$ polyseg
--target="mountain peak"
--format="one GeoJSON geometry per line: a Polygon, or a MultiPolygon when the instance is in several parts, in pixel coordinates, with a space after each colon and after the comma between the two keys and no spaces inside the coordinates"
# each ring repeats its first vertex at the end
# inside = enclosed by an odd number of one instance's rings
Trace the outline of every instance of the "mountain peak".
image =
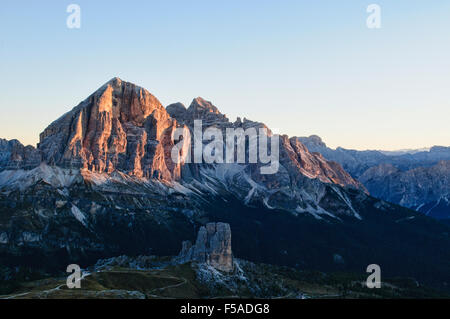
{"type": "Polygon", "coordinates": [[[298,137],[298,139],[308,147],[312,147],[310,146],[317,147],[321,147],[325,148],[326,146],[326,145],[318,135],[312,135],[308,137],[298,137]]]}
{"type": "Polygon", "coordinates": [[[106,88],[111,87],[117,88],[122,86],[124,84],[135,85],[132,83],[128,83],[130,82],[123,81],[118,77],[114,77],[101,86],[100,88],[93,93],[94,95],[103,93],[104,92],[106,88]]]}
{"type": "Polygon", "coordinates": [[[141,125],[152,112],[156,109],[165,113],[165,110],[159,100],[146,89],[131,82],[124,81],[118,77],[114,77],[103,85],[77,107],[72,110],[72,112],[89,105],[95,104],[98,108],[98,112],[112,112],[113,117],[119,117],[121,121],[137,123],[141,125]]]}
{"type": "Polygon", "coordinates": [[[106,82],[104,86],[107,85],[112,85],[119,86],[123,83],[121,82],[127,82],[125,81],[124,81],[118,77],[113,77],[113,78],[106,82]]]}
{"type": "Polygon", "coordinates": [[[118,77],[114,77],[108,82],[123,82],[121,81],[123,80],[118,77]]]}
{"type": "Polygon", "coordinates": [[[181,103],[175,103],[167,106],[166,110],[171,117],[176,119],[178,123],[185,124],[189,126],[193,125],[194,121],[200,119],[209,124],[228,123],[229,121],[226,116],[219,111],[217,107],[212,104],[211,102],[206,100],[201,97],[197,97],[192,101],[188,109],[181,103]]]}
{"type": "Polygon", "coordinates": [[[168,105],[166,108],[166,110],[171,117],[176,119],[180,123],[184,121],[186,117],[186,114],[187,110],[184,104],[178,102],[168,105]]]}
{"type": "Polygon", "coordinates": [[[95,90],[94,95],[102,94],[108,88],[112,88],[115,90],[123,90],[128,88],[133,90],[139,95],[148,94],[146,95],[151,95],[146,89],[131,82],[125,81],[118,77],[114,77],[103,85],[96,91],[95,90]]]}
{"type": "Polygon", "coordinates": [[[221,114],[217,107],[212,104],[211,102],[206,100],[201,97],[196,97],[192,102],[188,109],[188,112],[193,113],[201,113],[203,114],[208,113],[221,114]]]}
{"type": "Polygon", "coordinates": [[[150,178],[155,176],[162,179],[171,179],[178,173],[173,171],[175,167],[165,155],[169,146],[168,137],[175,124],[157,98],[143,88],[115,77],[106,83],[73,109],[54,122],[41,133],[39,147],[45,162],[54,165],[88,169],[98,173],[120,170],[136,176],[150,178]]]}

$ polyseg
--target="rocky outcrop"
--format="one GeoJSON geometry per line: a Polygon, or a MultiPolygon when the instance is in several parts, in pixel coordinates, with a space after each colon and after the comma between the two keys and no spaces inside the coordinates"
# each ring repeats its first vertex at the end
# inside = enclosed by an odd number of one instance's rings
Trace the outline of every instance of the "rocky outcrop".
{"type": "Polygon", "coordinates": [[[32,146],[26,146],[22,145],[19,141],[15,140],[10,140],[0,139],[0,171],[4,170],[23,169],[31,169],[36,167],[40,165],[41,161],[41,157],[39,151],[32,146]]]}
{"type": "Polygon", "coordinates": [[[187,114],[187,110],[184,104],[177,102],[179,103],[174,103],[167,106],[166,109],[166,110],[172,118],[176,119],[177,121],[181,123],[185,121],[186,120],[188,116],[187,114]]]}
{"type": "Polygon", "coordinates": [[[301,142],[299,138],[295,137],[290,138],[289,140],[285,137],[283,141],[284,148],[288,154],[290,161],[302,174],[311,178],[317,178],[323,182],[328,183],[337,184],[343,186],[348,186],[365,191],[364,187],[361,183],[354,179],[336,162],[328,161],[319,153],[311,153],[307,147],[301,142]]]}
{"type": "Polygon", "coordinates": [[[187,109],[182,103],[176,103],[169,105],[166,109],[168,113],[180,123],[192,126],[195,119],[196,120],[201,119],[204,125],[221,124],[230,123],[226,116],[219,111],[217,107],[210,102],[200,97],[195,98],[187,109]]]}
{"type": "Polygon", "coordinates": [[[189,241],[184,241],[182,244],[182,249],[176,260],[178,263],[186,263],[191,261],[195,261],[201,263],[205,263],[219,270],[226,272],[231,272],[233,269],[233,258],[231,244],[231,230],[229,224],[218,222],[220,223],[209,223],[199,229],[196,241],[194,245],[189,241]]]}

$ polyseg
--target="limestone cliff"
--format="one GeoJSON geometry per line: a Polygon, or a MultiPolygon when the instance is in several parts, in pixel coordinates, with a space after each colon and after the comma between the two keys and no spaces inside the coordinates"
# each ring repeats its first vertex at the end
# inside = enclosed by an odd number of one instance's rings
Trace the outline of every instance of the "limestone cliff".
{"type": "Polygon", "coordinates": [[[181,263],[185,263],[190,261],[194,261],[207,264],[217,269],[225,272],[229,272],[233,270],[233,258],[231,244],[231,230],[229,224],[218,222],[220,223],[209,223],[199,229],[196,241],[194,245],[189,241],[184,241],[182,244],[182,249],[176,260],[181,263]]]}
{"type": "Polygon", "coordinates": [[[169,180],[179,177],[180,169],[170,158],[170,150],[173,144],[171,140],[172,130],[176,128],[176,121],[172,119],[158,100],[146,90],[133,84],[114,78],[73,109],[51,124],[40,136],[39,150],[42,152],[44,161],[48,164],[71,168],[83,168],[95,172],[103,172],[110,173],[116,170],[125,172],[132,176],[169,180]]]}
{"type": "MultiPolygon", "coordinates": [[[[17,146],[12,142],[7,142],[6,152],[0,152],[0,170],[34,169],[33,172],[8,172],[0,176],[0,187],[23,184],[16,181],[27,176],[46,176],[38,166],[42,164],[45,172],[67,169],[79,172],[87,182],[94,180],[112,183],[114,176],[123,178],[125,183],[129,183],[129,177],[140,186],[163,184],[171,188],[169,193],[177,192],[187,196],[192,200],[200,198],[211,199],[211,192],[216,195],[224,190],[249,206],[262,205],[270,209],[281,209],[297,214],[308,213],[319,219],[323,216],[349,215],[360,218],[345,190],[351,188],[365,191],[364,187],[350,176],[339,164],[327,161],[319,153],[311,153],[299,139],[275,135],[263,123],[239,118],[233,123],[210,102],[200,97],[194,99],[188,108],[180,103],[170,105],[165,109],[155,96],[139,86],[114,78],[105,84],[77,106],[51,124],[41,133],[38,148],[17,146]],[[263,168],[268,166],[267,162],[263,163],[259,153],[259,161],[240,163],[195,163],[172,161],[172,152],[175,141],[173,137],[177,127],[189,131],[196,141],[194,126],[194,120],[202,120],[204,133],[210,126],[221,130],[223,137],[227,137],[227,131],[258,131],[266,128],[267,142],[270,146],[275,139],[280,139],[274,157],[269,160],[276,167],[271,174],[261,174],[263,168]]],[[[187,143],[177,156],[195,152],[193,143],[187,143]]],[[[243,147],[246,158],[250,156],[250,142],[248,138],[243,147]]],[[[200,137],[204,151],[210,141],[200,137]]]]}

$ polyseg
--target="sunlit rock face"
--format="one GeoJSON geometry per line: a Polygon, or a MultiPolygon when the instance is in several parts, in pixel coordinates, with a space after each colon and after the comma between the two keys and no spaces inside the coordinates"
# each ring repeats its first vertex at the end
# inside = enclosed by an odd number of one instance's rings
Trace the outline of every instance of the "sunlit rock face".
{"type": "MultiPolygon", "coordinates": [[[[363,187],[338,164],[326,160],[298,138],[267,132],[268,142],[279,137],[278,170],[271,174],[261,174],[261,168],[269,164],[260,162],[209,163],[185,162],[176,166],[172,161],[174,128],[192,131],[196,120],[203,120],[203,131],[210,127],[220,129],[224,137],[227,129],[256,130],[267,128],[264,124],[246,119],[231,121],[211,103],[201,98],[195,98],[188,108],[178,103],[164,109],[155,97],[142,88],[115,78],[107,83],[72,110],[53,123],[42,133],[38,148],[26,147],[15,141],[0,140],[0,263],[14,269],[19,264],[45,267],[45,271],[64,271],[67,264],[75,263],[87,265],[101,258],[123,255],[150,255],[171,256],[179,252],[179,244],[186,239],[193,239],[200,230],[195,244],[185,242],[180,259],[201,261],[203,266],[228,271],[232,270],[231,232],[227,224],[204,224],[216,221],[228,222],[233,228],[234,253],[240,258],[313,269],[327,269],[333,261],[333,254],[339,254],[352,271],[359,271],[374,260],[402,260],[403,264],[397,264],[397,274],[410,269],[417,253],[429,261],[417,268],[417,273],[432,274],[441,281],[448,282],[449,245],[448,230],[444,224],[421,220],[426,218],[409,210],[372,198],[365,193],[363,187]],[[411,246],[410,238],[417,238],[415,245],[411,246]],[[384,240],[379,240],[381,232],[384,240]],[[427,240],[419,240],[425,235],[427,240]]],[[[243,150],[247,157],[250,148],[248,140],[243,150]]],[[[200,138],[204,150],[210,141],[200,138]]]]}
{"type": "Polygon", "coordinates": [[[182,244],[182,249],[177,259],[178,262],[183,263],[194,261],[207,264],[219,270],[226,272],[231,272],[233,269],[233,258],[231,244],[231,231],[229,223],[209,223],[199,229],[196,241],[194,245],[189,241],[184,241],[182,244]]]}
{"type": "MultiPolygon", "coordinates": [[[[263,164],[259,163],[252,165],[234,165],[220,164],[206,165],[199,163],[192,165],[177,164],[172,161],[173,133],[178,126],[193,132],[194,120],[202,120],[204,130],[209,127],[219,128],[226,137],[226,129],[267,129],[268,138],[276,138],[264,124],[245,119],[232,122],[211,103],[200,97],[194,99],[188,108],[180,103],[169,105],[166,110],[157,99],[146,90],[133,84],[114,78],[73,109],[54,122],[41,134],[38,149],[45,164],[67,168],[81,168],[96,173],[111,173],[116,171],[140,178],[161,180],[171,182],[175,181],[188,182],[193,178],[199,180],[205,174],[231,175],[243,178],[248,187],[243,190],[239,187],[239,194],[252,192],[245,201],[250,202],[251,197],[265,199],[270,207],[279,207],[278,202],[282,203],[297,197],[298,191],[291,192],[287,197],[270,202],[265,194],[267,190],[280,189],[304,188],[307,179],[317,179],[322,182],[365,190],[362,186],[349,175],[337,163],[328,162],[318,154],[312,154],[297,138],[280,137],[280,169],[273,175],[262,175],[258,173],[263,164]],[[247,175],[262,187],[257,190],[248,180],[247,175]]],[[[296,209],[297,204],[293,204],[291,208],[296,209]]],[[[294,201],[304,201],[301,197],[294,201]]]]}
{"type": "MultiPolygon", "coordinates": [[[[246,119],[231,121],[211,103],[201,98],[195,98],[187,109],[180,103],[169,105],[166,110],[153,95],[136,85],[114,78],[73,109],[48,126],[41,135],[37,149],[24,146],[17,141],[0,141],[0,249],[13,253],[17,247],[36,247],[51,254],[64,247],[71,259],[76,249],[91,251],[92,255],[134,252],[139,253],[146,252],[151,247],[160,253],[176,253],[179,244],[193,230],[192,226],[215,220],[205,218],[215,214],[218,207],[210,208],[215,203],[233,203],[249,209],[256,207],[275,212],[283,211],[295,216],[309,215],[320,221],[341,221],[342,217],[363,219],[361,203],[367,199],[362,187],[337,164],[327,161],[317,153],[312,153],[296,138],[273,135],[264,124],[246,119]],[[227,129],[250,130],[267,129],[267,140],[279,139],[279,158],[275,159],[279,167],[273,174],[261,174],[261,169],[268,163],[225,163],[183,162],[176,164],[172,161],[173,139],[176,127],[188,131],[194,136],[195,120],[203,120],[203,131],[210,127],[218,128],[225,137],[227,129]]],[[[231,267],[231,233],[228,226],[220,224],[201,228],[195,250],[186,243],[185,251],[192,251],[192,257],[226,271],[231,267]]],[[[204,151],[210,141],[199,137],[204,151]]],[[[244,153],[249,154],[250,144],[247,140],[244,153]]],[[[193,148],[191,143],[183,152],[193,148]]]]}
{"type": "Polygon", "coordinates": [[[43,153],[43,159],[49,164],[58,166],[83,168],[100,173],[105,172],[110,173],[116,170],[122,171],[138,177],[155,178],[170,180],[179,177],[179,167],[172,162],[170,156],[172,130],[176,127],[176,121],[171,118],[157,98],[144,89],[133,84],[114,78],[73,109],[51,124],[40,136],[39,150],[43,153]]]}
{"type": "MultiPolygon", "coordinates": [[[[263,205],[270,209],[284,209],[296,214],[311,213],[315,216],[322,215],[348,215],[358,217],[345,193],[340,187],[365,191],[364,187],[350,176],[340,165],[327,161],[319,153],[311,153],[298,138],[274,135],[263,123],[239,118],[233,123],[210,102],[200,97],[194,99],[187,109],[182,103],[171,104],[165,109],[157,99],[146,90],[131,83],[115,78],[105,84],[77,106],[47,127],[41,135],[38,148],[13,147],[14,142],[4,142],[6,151],[2,153],[4,160],[0,160],[0,170],[17,169],[32,169],[42,165],[67,169],[81,170],[84,178],[90,180],[93,174],[103,174],[101,180],[122,174],[143,180],[143,182],[156,181],[175,188],[171,191],[180,192],[196,200],[198,196],[210,199],[210,193],[216,194],[224,189],[249,205],[263,205]],[[225,138],[228,130],[265,130],[270,145],[273,139],[279,139],[279,160],[275,159],[278,169],[271,174],[261,174],[262,168],[268,166],[259,161],[255,163],[192,163],[180,161],[181,154],[194,153],[194,143],[186,144],[174,163],[172,156],[175,129],[189,130],[196,141],[194,125],[196,120],[202,120],[202,132],[211,127],[219,129],[225,138]],[[330,207],[327,197],[330,191],[338,195],[330,207]]],[[[244,152],[249,155],[250,145],[247,141],[244,152]]],[[[199,138],[204,148],[210,141],[199,138]]]]}

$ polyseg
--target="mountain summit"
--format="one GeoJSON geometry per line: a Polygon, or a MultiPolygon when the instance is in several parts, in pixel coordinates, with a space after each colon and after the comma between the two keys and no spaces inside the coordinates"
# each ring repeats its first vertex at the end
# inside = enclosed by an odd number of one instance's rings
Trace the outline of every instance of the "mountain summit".
{"type": "MultiPolygon", "coordinates": [[[[180,103],[172,104],[165,109],[156,97],[143,88],[117,78],[113,78],[73,109],[48,126],[41,135],[37,151],[28,150],[24,156],[32,159],[22,164],[28,167],[38,166],[41,161],[48,165],[64,168],[81,169],[96,173],[108,173],[119,172],[140,178],[157,179],[165,182],[180,181],[187,177],[200,178],[199,168],[206,168],[206,165],[183,165],[172,162],[171,151],[174,145],[172,137],[175,129],[181,127],[193,131],[194,120],[202,120],[204,126],[214,126],[220,128],[225,136],[225,130],[229,128],[267,128],[264,124],[247,120],[232,123],[211,102],[199,97],[194,99],[188,109],[180,103]]],[[[281,171],[270,179],[277,181],[276,185],[285,185],[289,187],[285,175],[292,176],[291,180],[307,177],[305,181],[317,178],[322,182],[365,190],[362,186],[349,175],[336,163],[328,162],[317,154],[311,154],[305,146],[298,140],[282,136],[280,151],[281,171]]],[[[263,189],[271,188],[274,183],[253,174],[252,165],[240,165],[239,172],[245,169],[264,184],[263,189]]],[[[235,165],[215,165],[215,169],[233,174],[237,172],[235,165]]],[[[251,194],[256,195],[262,192],[254,190],[251,194]]],[[[254,189],[247,181],[243,183],[249,185],[249,190],[254,189]]],[[[12,167],[20,168],[21,162],[12,167]]],[[[8,167],[6,158],[3,166],[8,167]]]]}
{"type": "Polygon", "coordinates": [[[73,168],[82,168],[101,173],[106,172],[110,173],[116,170],[139,177],[151,178],[155,177],[165,180],[169,180],[179,177],[179,168],[167,157],[173,144],[170,137],[176,126],[175,122],[166,111],[157,98],[144,89],[131,83],[115,78],[108,82],[72,110],[51,124],[40,136],[40,142],[38,147],[42,154],[44,160],[47,164],[73,168]]]}

